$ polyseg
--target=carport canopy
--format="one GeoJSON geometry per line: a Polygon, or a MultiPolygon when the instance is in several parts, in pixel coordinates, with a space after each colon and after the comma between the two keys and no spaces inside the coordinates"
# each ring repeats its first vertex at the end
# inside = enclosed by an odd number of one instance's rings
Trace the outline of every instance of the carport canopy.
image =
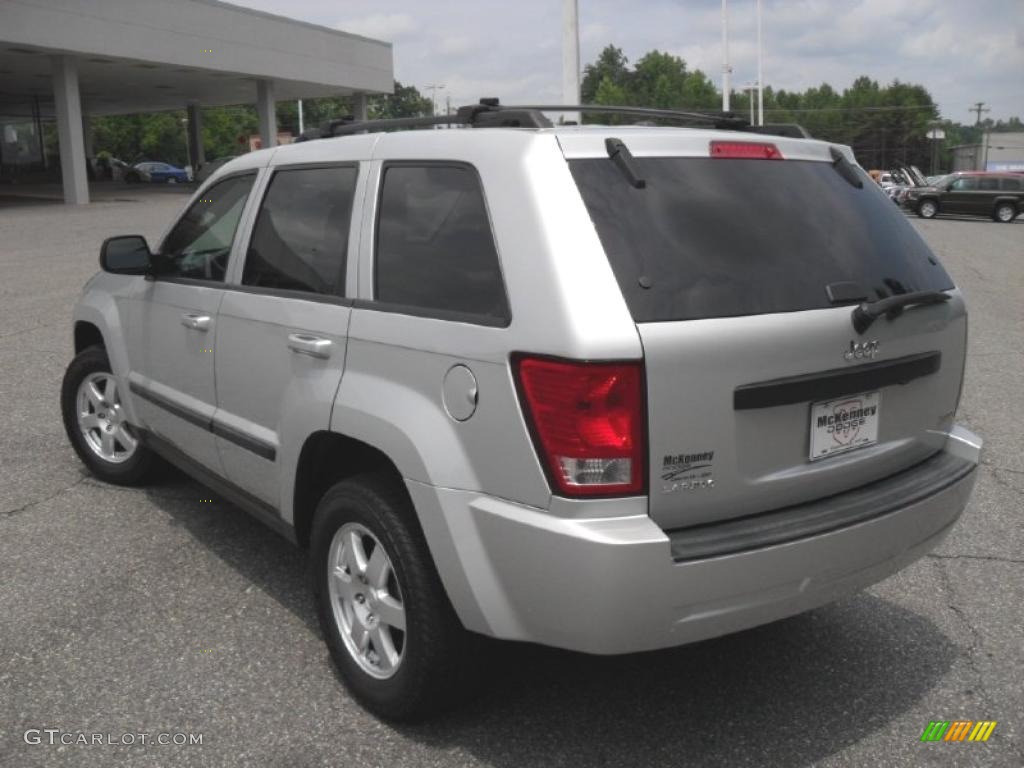
{"type": "Polygon", "coordinates": [[[0,3],[0,107],[30,101],[38,103],[41,117],[56,117],[65,203],[83,204],[89,201],[86,171],[86,131],[83,127],[89,116],[147,112],[186,108],[189,117],[188,132],[194,163],[203,161],[199,107],[256,103],[263,147],[276,144],[275,101],[334,96],[353,96],[358,118],[365,116],[366,95],[393,91],[393,61],[391,44],[300,21],[243,8],[215,0],[119,0],[18,0],[0,3]]]}

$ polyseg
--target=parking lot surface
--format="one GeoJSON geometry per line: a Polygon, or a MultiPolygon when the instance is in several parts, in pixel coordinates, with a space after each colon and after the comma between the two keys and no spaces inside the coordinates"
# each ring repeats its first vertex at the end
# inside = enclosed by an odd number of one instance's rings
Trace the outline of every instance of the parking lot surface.
{"type": "Polygon", "coordinates": [[[302,553],[235,508],[174,472],[145,490],[109,487],[87,477],[63,435],[58,405],[61,377],[72,352],[69,312],[82,283],[96,270],[99,244],[108,235],[140,232],[154,241],[185,200],[179,195],[153,195],[130,202],[113,200],[82,208],[34,204],[0,208],[0,675],[0,765],[305,766],[826,766],[1024,766],[1024,438],[1024,221],[913,220],[967,296],[971,313],[967,380],[958,418],[986,439],[986,451],[972,503],[951,536],[934,554],[858,596],[776,624],[675,650],[601,659],[522,645],[499,647],[485,694],[463,710],[415,727],[392,727],[367,714],[347,696],[334,674],[316,622],[302,553]],[[920,743],[929,720],[997,720],[988,743],[920,743]],[[27,728],[103,736],[103,744],[26,744],[27,728]],[[141,733],[202,735],[202,745],[106,744],[141,733]]]}

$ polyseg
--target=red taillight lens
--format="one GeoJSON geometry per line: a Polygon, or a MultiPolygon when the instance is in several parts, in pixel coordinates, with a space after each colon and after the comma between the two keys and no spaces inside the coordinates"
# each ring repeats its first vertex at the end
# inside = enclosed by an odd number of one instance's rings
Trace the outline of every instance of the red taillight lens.
{"type": "Polygon", "coordinates": [[[514,363],[524,409],[530,422],[538,450],[558,493],[569,496],[622,495],[641,493],[644,487],[644,406],[642,364],[638,362],[618,363],[582,363],[520,356],[514,363]]]}
{"type": "Polygon", "coordinates": [[[785,159],[775,144],[771,143],[752,142],[716,141],[710,141],[710,155],[714,158],[755,159],[778,160],[785,159]]]}

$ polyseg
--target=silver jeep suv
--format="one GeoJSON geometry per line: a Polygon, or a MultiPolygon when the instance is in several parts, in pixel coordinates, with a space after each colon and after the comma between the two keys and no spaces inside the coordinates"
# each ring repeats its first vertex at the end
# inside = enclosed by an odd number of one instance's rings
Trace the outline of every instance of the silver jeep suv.
{"type": "Polygon", "coordinates": [[[74,311],[74,358],[63,381],[62,406],[68,437],[90,471],[111,483],[140,483],[162,456],[308,550],[323,633],[343,679],[360,701],[383,717],[411,720],[458,699],[474,681],[484,635],[606,655],[662,648],[729,633],[807,610],[874,584],[932,550],[949,532],[971,495],[982,441],[954,423],[964,372],[967,320],[963,297],[925,243],[844,148],[812,140],[729,130],[638,126],[487,127],[381,132],[364,124],[346,135],[255,152],[227,163],[200,189],[154,250],[138,235],[109,239],[74,311]]]}

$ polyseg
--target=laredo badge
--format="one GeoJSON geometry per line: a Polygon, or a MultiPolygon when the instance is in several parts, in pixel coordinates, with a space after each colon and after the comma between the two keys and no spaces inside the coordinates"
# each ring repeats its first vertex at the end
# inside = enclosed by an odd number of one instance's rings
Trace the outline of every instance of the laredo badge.
{"type": "Polygon", "coordinates": [[[697,453],[664,455],[661,477],[662,483],[662,493],[666,494],[681,491],[688,491],[704,488],[709,489],[714,487],[713,470],[714,451],[706,451],[697,453]]]}

